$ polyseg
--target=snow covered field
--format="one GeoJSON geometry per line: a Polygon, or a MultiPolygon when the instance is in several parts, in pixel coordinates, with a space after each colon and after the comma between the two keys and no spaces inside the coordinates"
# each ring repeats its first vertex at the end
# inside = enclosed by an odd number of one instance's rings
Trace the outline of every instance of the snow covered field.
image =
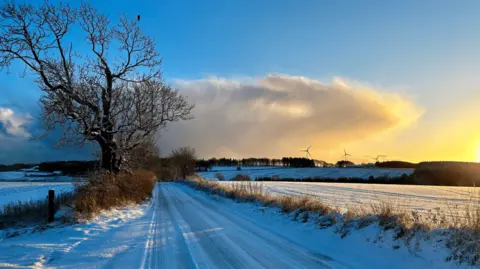
{"type": "Polygon", "coordinates": [[[157,185],[151,205],[135,206],[109,212],[91,222],[49,229],[42,232],[21,235],[17,237],[0,239],[0,268],[7,268],[277,268],[354,268],[358,269],[375,268],[472,268],[465,264],[459,265],[444,260],[449,254],[443,235],[432,235],[432,241],[421,240],[413,247],[407,248],[401,240],[394,241],[392,231],[382,232],[380,226],[372,225],[351,234],[342,239],[335,231],[336,227],[318,229],[313,221],[305,223],[293,222],[291,217],[279,214],[277,209],[263,209],[254,204],[244,204],[217,197],[213,197],[180,184],[162,183],[157,185]]]}
{"type": "MultiPolygon", "coordinates": [[[[255,184],[262,184],[265,191],[275,195],[290,195],[299,196],[304,195],[318,197],[325,203],[335,208],[339,208],[345,210],[348,208],[369,207],[373,204],[381,202],[392,203],[396,208],[409,212],[416,211],[422,214],[436,214],[439,210],[441,214],[452,215],[459,213],[469,207],[475,206],[480,207],[480,189],[471,187],[424,186],[404,185],[375,184],[333,183],[284,182],[259,182],[255,184]]],[[[222,184],[239,184],[239,182],[219,182],[222,184]]]]}
{"type": "Polygon", "coordinates": [[[39,200],[46,198],[48,194],[48,189],[54,189],[57,194],[65,192],[73,191],[74,187],[72,183],[63,183],[31,182],[0,182],[0,209],[5,205],[9,203],[14,202],[23,201],[21,202],[32,200],[32,201],[39,200]]]}
{"type": "MultiPolygon", "coordinates": [[[[242,170],[256,170],[273,169],[279,169],[279,167],[273,166],[241,166],[242,170]]],[[[235,166],[212,166],[211,169],[213,171],[236,171],[237,167],[235,166]]]]}
{"type": "Polygon", "coordinates": [[[0,172],[0,182],[5,181],[39,181],[60,182],[70,182],[72,181],[72,177],[68,176],[49,176],[49,173],[40,172],[30,173],[28,174],[35,174],[35,176],[25,176],[25,172],[16,171],[13,171],[9,172],[0,172]],[[42,176],[43,173],[46,176],[42,176]]]}
{"type": "MultiPolygon", "coordinates": [[[[213,169],[220,167],[215,167],[211,170],[217,170],[224,175],[227,180],[234,178],[238,174],[248,174],[253,179],[260,177],[267,177],[278,176],[281,178],[305,178],[310,177],[331,178],[352,177],[368,179],[371,176],[377,177],[382,176],[393,177],[397,177],[403,174],[409,174],[413,173],[413,169],[400,169],[372,168],[332,168],[328,167],[322,168],[295,168],[273,167],[253,167],[243,168],[238,172],[235,167],[221,167],[221,169],[213,169]]],[[[211,172],[199,172],[198,174],[207,179],[215,179],[217,171],[211,172]]]]}

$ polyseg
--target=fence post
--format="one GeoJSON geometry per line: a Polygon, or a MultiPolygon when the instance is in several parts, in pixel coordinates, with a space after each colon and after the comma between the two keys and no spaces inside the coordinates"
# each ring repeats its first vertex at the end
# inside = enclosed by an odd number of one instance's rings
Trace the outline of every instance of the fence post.
{"type": "Polygon", "coordinates": [[[49,223],[54,221],[55,209],[55,193],[53,189],[50,189],[48,193],[48,221],[49,223]]]}

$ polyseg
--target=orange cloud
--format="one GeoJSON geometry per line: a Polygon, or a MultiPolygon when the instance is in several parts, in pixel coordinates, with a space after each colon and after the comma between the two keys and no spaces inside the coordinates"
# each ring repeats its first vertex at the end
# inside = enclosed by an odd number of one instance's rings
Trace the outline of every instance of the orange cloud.
{"type": "Polygon", "coordinates": [[[159,140],[162,149],[167,152],[176,147],[188,145],[196,148],[198,155],[204,157],[226,155],[234,157],[257,156],[279,157],[299,154],[298,150],[309,144],[313,147],[325,149],[335,148],[345,143],[358,141],[386,131],[408,126],[422,115],[423,110],[408,98],[397,93],[371,88],[356,82],[335,78],[331,84],[325,84],[305,77],[271,74],[264,77],[239,81],[219,78],[210,78],[199,80],[178,80],[175,85],[196,104],[194,120],[173,125],[159,140]]]}

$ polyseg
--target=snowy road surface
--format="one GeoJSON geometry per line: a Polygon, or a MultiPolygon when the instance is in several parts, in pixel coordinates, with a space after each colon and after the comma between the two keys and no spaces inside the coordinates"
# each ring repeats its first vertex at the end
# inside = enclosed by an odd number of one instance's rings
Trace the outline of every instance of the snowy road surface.
{"type": "Polygon", "coordinates": [[[398,247],[399,242],[379,238],[380,227],[372,226],[344,238],[333,232],[335,228],[327,229],[317,229],[313,223],[294,222],[289,217],[279,214],[277,209],[261,208],[257,205],[236,203],[230,200],[206,194],[192,189],[185,185],[172,183],[159,183],[154,191],[154,196],[149,204],[127,207],[106,212],[90,222],[69,226],[61,226],[40,232],[24,234],[11,238],[0,238],[0,268],[246,268],[250,269],[263,268],[387,268],[391,269],[410,268],[468,268],[443,261],[447,254],[447,249],[441,243],[418,243],[419,250],[414,254],[406,247],[398,247]]]}
{"type": "Polygon", "coordinates": [[[176,185],[163,185],[155,205],[155,212],[152,218],[152,235],[151,242],[152,246],[146,256],[145,264],[154,268],[340,268],[329,258],[304,248],[289,241],[282,237],[254,224],[248,219],[231,211],[216,206],[214,202],[202,195],[191,196],[176,185]]]}

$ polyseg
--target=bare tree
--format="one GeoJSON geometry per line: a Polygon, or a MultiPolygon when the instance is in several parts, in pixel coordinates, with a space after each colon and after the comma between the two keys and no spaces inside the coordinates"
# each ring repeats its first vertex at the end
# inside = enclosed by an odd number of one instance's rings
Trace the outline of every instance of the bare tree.
{"type": "Polygon", "coordinates": [[[138,146],[132,150],[124,154],[125,163],[129,169],[136,170],[149,170],[155,172],[158,168],[161,159],[159,150],[153,138],[147,138],[138,146]]]}
{"type": "Polygon", "coordinates": [[[196,165],[196,161],[195,150],[189,147],[181,147],[173,150],[170,157],[172,166],[174,167],[175,173],[176,178],[180,177],[184,179],[191,175],[195,172],[196,165]]]}
{"type": "Polygon", "coordinates": [[[193,108],[180,93],[163,82],[160,69],[161,59],[153,40],[141,32],[136,21],[120,16],[117,24],[111,23],[108,17],[85,3],[78,8],[63,4],[54,5],[47,2],[40,6],[7,2],[0,8],[0,67],[9,67],[14,60],[20,60],[36,77],[36,83],[44,93],[40,100],[43,107],[42,115],[49,132],[59,128],[65,131],[59,145],[76,145],[83,146],[85,142],[97,142],[101,149],[102,168],[112,171],[120,171],[125,154],[141,144],[143,140],[165,128],[168,123],[193,118],[191,112],[193,108]],[[88,50],[74,51],[74,44],[88,44],[88,50]],[[82,32],[85,38],[84,42],[74,39],[82,32]]]}

